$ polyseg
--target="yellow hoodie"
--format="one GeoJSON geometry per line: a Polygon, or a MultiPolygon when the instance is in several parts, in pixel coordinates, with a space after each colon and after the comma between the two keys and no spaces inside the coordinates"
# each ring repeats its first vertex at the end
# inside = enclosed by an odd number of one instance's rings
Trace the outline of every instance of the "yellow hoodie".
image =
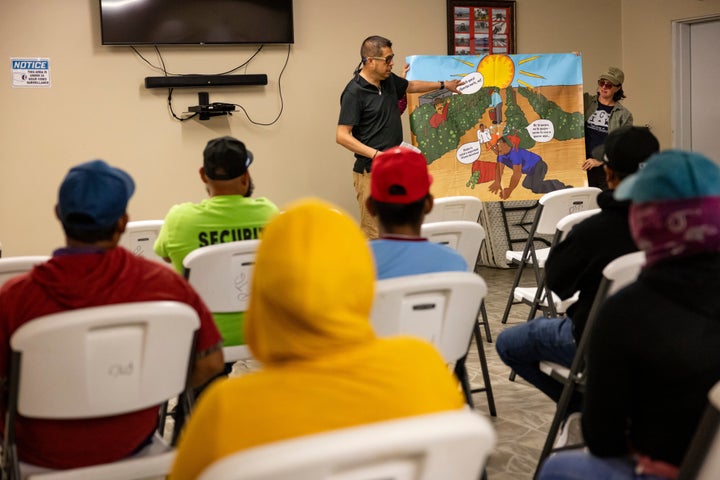
{"type": "Polygon", "coordinates": [[[214,461],[240,450],[270,442],[322,431],[395,418],[463,407],[464,402],[455,380],[434,347],[422,340],[406,337],[378,339],[370,327],[369,318],[374,292],[374,268],[367,240],[351,219],[330,205],[317,200],[304,200],[290,207],[266,226],[257,256],[246,325],[247,342],[254,355],[264,365],[261,371],[238,378],[218,381],[204,392],[182,436],[171,479],[192,479],[214,461]]]}

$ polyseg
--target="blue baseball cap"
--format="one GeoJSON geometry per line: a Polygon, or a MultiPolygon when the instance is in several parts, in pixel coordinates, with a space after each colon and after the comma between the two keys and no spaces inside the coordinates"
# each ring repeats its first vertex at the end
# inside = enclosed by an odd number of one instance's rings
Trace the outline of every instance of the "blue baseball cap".
{"type": "Polygon", "coordinates": [[[636,173],[625,178],[616,189],[614,195],[617,200],[631,200],[635,203],[643,203],[653,201],[674,200],[713,196],[720,196],[720,167],[702,154],[678,150],[667,150],[651,156],[636,173]]]}
{"type": "Polygon", "coordinates": [[[112,167],[102,160],[94,160],[72,167],[60,185],[57,209],[62,224],[88,231],[99,230],[110,228],[125,214],[128,202],[134,192],[135,186],[133,180],[125,171],[112,167]]]}

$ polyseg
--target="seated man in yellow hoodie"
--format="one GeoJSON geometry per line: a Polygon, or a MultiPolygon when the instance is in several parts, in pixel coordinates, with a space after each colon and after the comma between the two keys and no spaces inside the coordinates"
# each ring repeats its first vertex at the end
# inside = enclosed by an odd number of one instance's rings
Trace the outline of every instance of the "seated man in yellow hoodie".
{"type": "Polygon", "coordinates": [[[180,442],[178,454],[171,476],[172,480],[196,478],[202,470],[216,460],[249,447],[313,433],[401,417],[462,408],[464,404],[458,385],[439,354],[429,343],[409,337],[376,338],[369,321],[374,292],[374,268],[367,240],[352,219],[329,205],[316,200],[307,200],[294,205],[266,226],[257,256],[246,326],[246,338],[253,355],[264,365],[260,371],[242,377],[219,380],[205,391],[192,415],[180,442]]]}

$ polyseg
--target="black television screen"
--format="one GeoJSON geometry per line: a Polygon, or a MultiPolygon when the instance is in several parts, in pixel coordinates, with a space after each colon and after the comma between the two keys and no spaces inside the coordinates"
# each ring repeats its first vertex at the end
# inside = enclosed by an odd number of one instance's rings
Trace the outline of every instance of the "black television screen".
{"type": "Polygon", "coordinates": [[[289,44],[294,42],[292,0],[100,0],[101,37],[103,45],[230,44],[289,44]]]}

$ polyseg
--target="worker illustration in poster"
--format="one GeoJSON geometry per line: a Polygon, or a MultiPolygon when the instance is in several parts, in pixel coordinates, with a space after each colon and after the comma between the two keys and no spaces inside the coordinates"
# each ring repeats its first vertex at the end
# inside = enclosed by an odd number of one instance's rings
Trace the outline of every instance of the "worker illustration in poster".
{"type": "Polygon", "coordinates": [[[487,201],[535,199],[550,191],[584,184],[586,173],[579,168],[585,158],[582,104],[582,80],[581,57],[573,53],[568,54],[419,56],[407,57],[410,68],[407,79],[435,81],[439,78],[458,78],[464,81],[459,95],[442,90],[408,96],[408,110],[413,142],[427,157],[434,178],[433,191],[434,196],[473,195],[487,201]]]}

